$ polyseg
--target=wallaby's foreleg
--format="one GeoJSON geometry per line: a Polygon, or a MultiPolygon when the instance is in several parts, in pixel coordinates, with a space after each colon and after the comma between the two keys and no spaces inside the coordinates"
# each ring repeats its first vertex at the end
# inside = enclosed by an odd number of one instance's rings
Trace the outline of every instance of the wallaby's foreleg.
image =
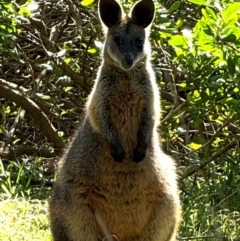
{"type": "Polygon", "coordinates": [[[133,158],[134,162],[140,162],[145,158],[147,149],[151,138],[154,124],[154,119],[153,121],[152,116],[149,112],[147,108],[143,110],[141,121],[139,126],[138,135],[138,140],[137,145],[135,149],[133,154],[133,158]]]}
{"type": "MultiPolygon", "coordinates": [[[[122,162],[125,156],[125,153],[123,148],[118,137],[117,132],[113,123],[112,120],[110,113],[110,108],[106,107],[107,109],[103,111],[100,119],[102,123],[101,123],[103,131],[103,134],[107,140],[110,146],[112,156],[116,162],[122,162]]],[[[106,103],[102,106],[107,106],[107,103],[106,103]]]]}

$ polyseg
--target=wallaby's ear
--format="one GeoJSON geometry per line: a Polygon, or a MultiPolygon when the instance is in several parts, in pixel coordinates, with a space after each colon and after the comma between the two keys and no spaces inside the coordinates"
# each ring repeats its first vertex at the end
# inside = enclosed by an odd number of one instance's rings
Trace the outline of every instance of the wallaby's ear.
{"type": "Polygon", "coordinates": [[[122,16],[122,9],[120,5],[114,0],[100,0],[99,3],[99,16],[104,25],[105,25],[109,28],[119,23],[120,23],[122,16]]]}
{"type": "Polygon", "coordinates": [[[150,25],[153,20],[155,12],[155,6],[152,0],[142,0],[138,2],[132,7],[131,13],[130,15],[133,21],[139,26],[143,28],[145,28],[149,25],[150,25]]]}

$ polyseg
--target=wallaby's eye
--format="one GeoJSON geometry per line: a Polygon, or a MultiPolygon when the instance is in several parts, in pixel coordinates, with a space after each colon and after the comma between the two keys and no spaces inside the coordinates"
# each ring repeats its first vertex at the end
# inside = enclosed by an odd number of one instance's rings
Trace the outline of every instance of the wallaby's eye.
{"type": "Polygon", "coordinates": [[[118,45],[120,44],[120,38],[117,36],[115,36],[113,40],[114,40],[115,44],[118,45]]]}
{"type": "Polygon", "coordinates": [[[136,38],[138,39],[135,39],[135,44],[137,48],[142,48],[143,46],[143,40],[139,39],[141,38],[136,38]]]}

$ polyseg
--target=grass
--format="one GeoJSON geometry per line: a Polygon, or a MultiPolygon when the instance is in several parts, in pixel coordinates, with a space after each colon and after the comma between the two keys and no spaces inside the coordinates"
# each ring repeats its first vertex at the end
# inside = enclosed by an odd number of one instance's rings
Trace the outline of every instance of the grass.
{"type": "Polygon", "coordinates": [[[209,179],[198,178],[198,180],[189,179],[185,181],[185,185],[182,189],[181,195],[183,206],[183,220],[180,235],[183,238],[179,240],[204,241],[240,241],[240,202],[239,175],[238,172],[228,185],[229,178],[225,178],[225,182],[223,175],[219,176],[217,182],[213,182],[213,180],[209,178],[209,179]]]}
{"type": "Polygon", "coordinates": [[[19,199],[10,199],[4,200],[0,202],[0,241],[17,241],[19,240],[24,241],[50,241],[51,237],[49,228],[48,215],[48,206],[46,201],[32,200],[26,200],[21,198],[19,199]]]}
{"type": "Polygon", "coordinates": [[[51,239],[48,217],[48,205],[47,200],[49,196],[50,188],[45,186],[46,180],[41,174],[43,172],[40,165],[36,162],[33,163],[25,159],[20,161],[9,162],[5,166],[0,157],[0,240],[3,241],[50,241],[51,239]],[[38,180],[37,184],[35,180],[38,180]]]}

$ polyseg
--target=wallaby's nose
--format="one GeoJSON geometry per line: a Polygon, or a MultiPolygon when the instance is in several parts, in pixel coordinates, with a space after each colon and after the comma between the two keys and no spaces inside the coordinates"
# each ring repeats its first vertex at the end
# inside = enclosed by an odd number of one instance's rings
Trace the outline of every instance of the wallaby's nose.
{"type": "Polygon", "coordinates": [[[125,61],[128,66],[132,66],[133,64],[133,59],[134,61],[133,56],[132,54],[126,54],[124,58],[125,61]]]}
{"type": "Polygon", "coordinates": [[[133,54],[129,53],[125,53],[127,54],[124,54],[122,61],[122,65],[121,63],[123,69],[128,70],[130,70],[133,66],[134,62],[134,58],[133,54]]]}

